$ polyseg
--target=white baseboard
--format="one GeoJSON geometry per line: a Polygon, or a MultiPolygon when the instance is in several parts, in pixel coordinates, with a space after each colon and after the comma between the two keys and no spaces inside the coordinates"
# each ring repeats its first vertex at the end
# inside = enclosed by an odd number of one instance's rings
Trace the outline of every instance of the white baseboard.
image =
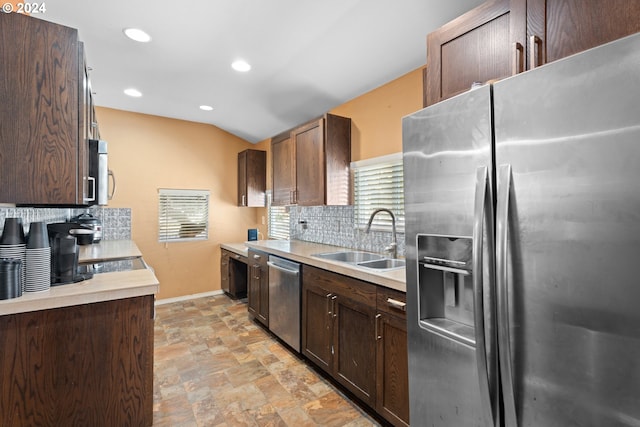
{"type": "Polygon", "coordinates": [[[194,294],[171,298],[168,298],[155,301],[155,305],[160,305],[178,302],[186,301],[199,298],[211,296],[220,295],[224,293],[222,290],[213,291],[202,293],[194,294]]]}

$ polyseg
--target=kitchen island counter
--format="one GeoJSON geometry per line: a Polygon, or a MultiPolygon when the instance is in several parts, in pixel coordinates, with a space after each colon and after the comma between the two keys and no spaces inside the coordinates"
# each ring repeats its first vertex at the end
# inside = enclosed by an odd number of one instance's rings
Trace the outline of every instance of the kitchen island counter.
{"type": "MultiPolygon", "coordinates": [[[[96,274],[90,279],[76,283],[54,286],[48,290],[40,292],[25,292],[21,297],[0,301],[0,316],[4,315],[72,306],[154,294],[158,293],[159,283],[152,269],[133,270],[96,274]]],[[[111,259],[125,259],[142,255],[133,241],[124,240],[120,241],[106,241],[99,244],[80,246],[80,262],[96,262],[111,259]]]]}
{"type": "MultiPolygon", "coordinates": [[[[23,425],[150,426],[153,422],[153,353],[154,331],[154,295],[158,289],[158,281],[151,268],[127,271],[96,274],[92,279],[76,283],[57,286],[43,292],[25,293],[20,297],[0,302],[0,348],[5,349],[0,355],[0,376],[3,380],[0,396],[0,425],[23,425]]],[[[126,251],[111,251],[108,257],[121,257],[131,255],[135,243],[119,245],[126,251]]],[[[87,262],[94,260],[84,257],[87,262]]]]}

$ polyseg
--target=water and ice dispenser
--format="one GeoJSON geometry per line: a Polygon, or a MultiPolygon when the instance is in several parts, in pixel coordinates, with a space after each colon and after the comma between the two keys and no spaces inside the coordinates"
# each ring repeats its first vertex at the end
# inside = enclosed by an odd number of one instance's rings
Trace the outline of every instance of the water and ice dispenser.
{"type": "Polygon", "coordinates": [[[472,268],[472,237],[418,234],[417,238],[418,266],[418,282],[420,326],[430,330],[470,344],[474,344],[474,314],[472,268]]]}

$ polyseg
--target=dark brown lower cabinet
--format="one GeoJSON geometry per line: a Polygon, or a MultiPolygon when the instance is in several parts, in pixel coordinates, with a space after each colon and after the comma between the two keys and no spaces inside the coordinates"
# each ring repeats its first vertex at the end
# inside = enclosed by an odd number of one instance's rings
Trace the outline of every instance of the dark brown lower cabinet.
{"type": "Polygon", "coordinates": [[[335,273],[305,265],[303,269],[302,320],[302,353],[312,362],[329,374],[338,382],[391,423],[398,426],[408,425],[408,374],[406,321],[401,307],[405,300],[404,293],[391,290],[335,273]]]}
{"type": "Polygon", "coordinates": [[[151,426],[153,421],[153,328],[154,295],[16,314],[0,316],[0,426],[151,426]]]}
{"type": "Polygon", "coordinates": [[[395,426],[409,426],[409,419],[408,353],[407,346],[406,303],[406,297],[405,293],[383,288],[378,288],[377,301],[376,327],[377,335],[377,390],[376,409],[381,415],[395,426]]]}
{"type": "Polygon", "coordinates": [[[267,263],[268,259],[268,254],[250,249],[248,252],[248,287],[247,291],[248,307],[248,311],[254,318],[268,328],[269,322],[269,297],[268,290],[269,272],[267,263]]]}

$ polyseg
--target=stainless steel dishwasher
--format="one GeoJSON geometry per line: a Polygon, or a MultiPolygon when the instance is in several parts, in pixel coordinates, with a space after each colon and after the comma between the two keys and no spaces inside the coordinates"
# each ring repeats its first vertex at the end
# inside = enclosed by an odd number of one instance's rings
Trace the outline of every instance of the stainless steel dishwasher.
{"type": "Polygon", "coordinates": [[[281,258],[271,255],[268,260],[269,272],[269,328],[273,333],[298,352],[300,352],[301,342],[301,337],[300,333],[301,327],[300,309],[301,303],[300,264],[281,258]]]}

